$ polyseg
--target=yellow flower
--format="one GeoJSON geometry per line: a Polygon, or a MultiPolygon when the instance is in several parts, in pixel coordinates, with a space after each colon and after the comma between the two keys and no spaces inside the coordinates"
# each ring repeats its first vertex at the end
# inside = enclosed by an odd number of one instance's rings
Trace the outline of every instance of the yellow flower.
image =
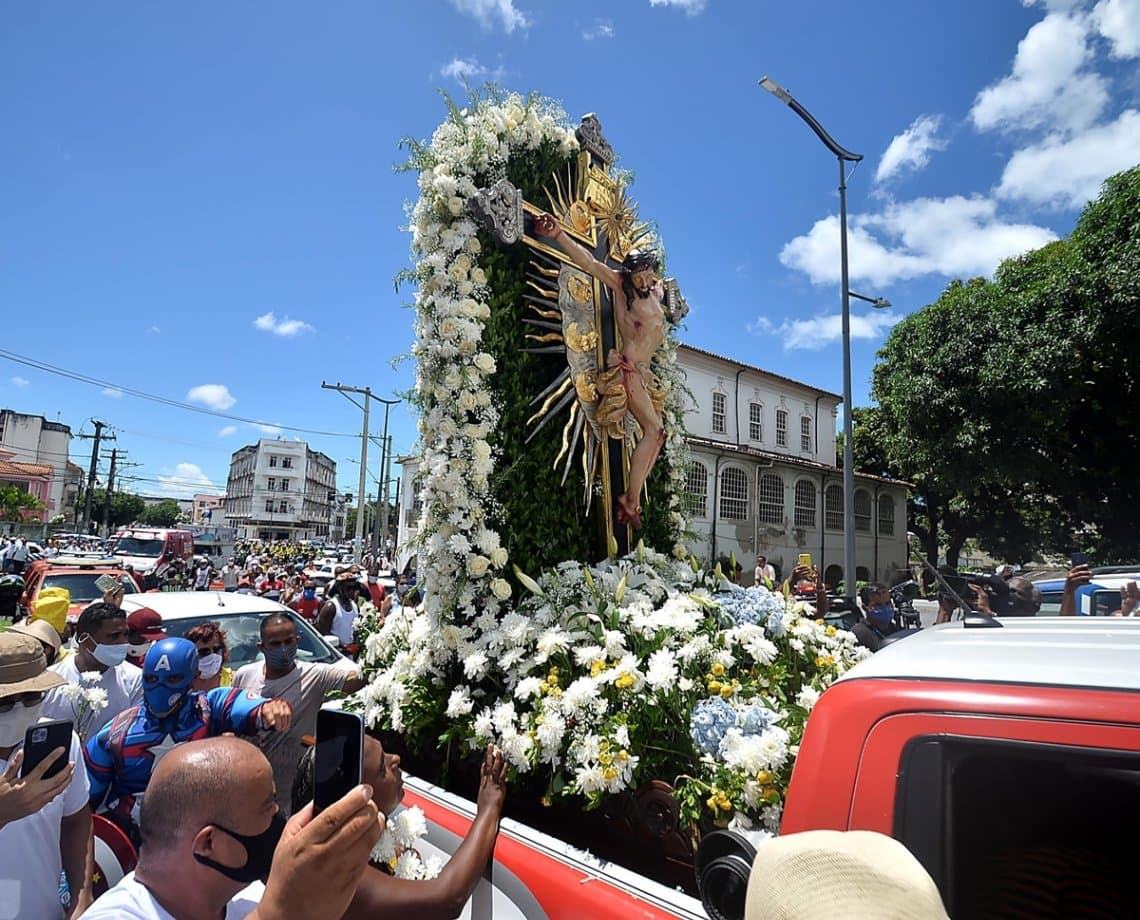
{"type": "Polygon", "coordinates": [[[598,676],[607,669],[607,663],[603,660],[601,661],[595,661],[591,666],[591,676],[596,677],[598,676]]]}
{"type": "Polygon", "coordinates": [[[826,630],[827,637],[834,637],[837,633],[837,629],[833,626],[828,626],[826,630]]]}
{"type": "Polygon", "coordinates": [[[725,673],[725,668],[723,664],[717,662],[712,665],[711,671],[713,675],[717,677],[722,677],[725,673]]]}
{"type": "Polygon", "coordinates": [[[719,692],[721,697],[727,699],[732,696],[736,689],[731,684],[726,684],[721,687],[719,692]]]}
{"type": "Polygon", "coordinates": [[[628,752],[624,749],[618,752],[618,757],[619,761],[624,762],[628,761],[630,756],[628,752]]]}
{"type": "Polygon", "coordinates": [[[721,692],[722,686],[721,682],[713,680],[708,683],[708,692],[716,694],[721,692]]]}
{"type": "Polygon", "coordinates": [[[761,797],[766,801],[771,802],[778,801],[780,793],[777,787],[770,785],[764,787],[761,791],[761,797]]]}
{"type": "Polygon", "coordinates": [[[603,771],[603,778],[607,781],[612,781],[617,778],[618,774],[615,768],[610,767],[603,771]]]}
{"type": "Polygon", "coordinates": [[[732,807],[731,801],[722,793],[716,798],[717,805],[721,811],[730,811],[732,807]]]}
{"type": "Polygon", "coordinates": [[[623,673],[613,682],[618,689],[627,689],[633,686],[635,682],[634,676],[628,673],[623,673]]]}
{"type": "Polygon", "coordinates": [[[834,663],[834,658],[829,655],[821,655],[816,657],[816,666],[820,668],[831,667],[834,663]]]}
{"type": "Polygon", "coordinates": [[[706,805],[710,810],[715,811],[717,810],[717,797],[718,796],[714,795],[709,797],[706,801],[706,805]]]}
{"type": "Polygon", "coordinates": [[[819,618],[815,620],[816,625],[823,626],[825,625],[825,620],[821,618],[819,618]]]}

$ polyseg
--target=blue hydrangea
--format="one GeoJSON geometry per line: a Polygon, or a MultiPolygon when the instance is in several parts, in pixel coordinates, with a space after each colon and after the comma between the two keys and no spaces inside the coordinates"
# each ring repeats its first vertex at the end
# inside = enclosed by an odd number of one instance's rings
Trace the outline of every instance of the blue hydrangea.
{"type": "Polygon", "coordinates": [[[776,720],[776,713],[764,706],[757,704],[753,704],[739,714],[737,725],[745,735],[756,735],[761,734],[769,728],[776,720]]]}
{"type": "Polygon", "coordinates": [[[690,721],[690,734],[695,747],[704,754],[716,755],[727,731],[736,725],[737,717],[735,709],[721,697],[713,697],[701,701],[694,707],[690,721]]]}
{"type": "Polygon", "coordinates": [[[765,625],[773,619],[778,619],[783,607],[782,599],[763,587],[755,586],[750,588],[720,593],[715,598],[723,610],[730,615],[737,626],[746,625],[765,625]]]}

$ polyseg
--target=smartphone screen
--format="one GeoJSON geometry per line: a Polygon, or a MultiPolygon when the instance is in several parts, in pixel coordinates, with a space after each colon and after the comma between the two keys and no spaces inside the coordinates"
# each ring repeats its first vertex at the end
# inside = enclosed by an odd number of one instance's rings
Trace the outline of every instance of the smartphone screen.
{"type": "Polygon", "coordinates": [[[49,778],[59,773],[67,764],[72,739],[73,723],[69,720],[54,720],[34,724],[26,730],[24,746],[24,758],[21,768],[21,777],[26,776],[32,771],[57,748],[63,748],[64,752],[44,773],[44,778],[49,778]]]}
{"type": "Polygon", "coordinates": [[[798,559],[798,565],[808,567],[812,567],[812,558],[810,554],[804,553],[806,554],[799,554],[798,559]]]}
{"type": "Polygon", "coordinates": [[[342,798],[361,782],[363,765],[363,745],[364,729],[360,715],[331,709],[320,709],[317,716],[316,741],[314,755],[314,815],[319,813],[342,798]]]}
{"type": "Polygon", "coordinates": [[[1075,567],[1089,564],[1088,563],[1088,558],[1086,553],[1077,551],[1073,553],[1071,557],[1071,566],[1075,567]]]}
{"type": "Polygon", "coordinates": [[[95,585],[99,591],[105,593],[109,590],[120,586],[119,580],[108,574],[101,574],[95,581],[95,585]]]}

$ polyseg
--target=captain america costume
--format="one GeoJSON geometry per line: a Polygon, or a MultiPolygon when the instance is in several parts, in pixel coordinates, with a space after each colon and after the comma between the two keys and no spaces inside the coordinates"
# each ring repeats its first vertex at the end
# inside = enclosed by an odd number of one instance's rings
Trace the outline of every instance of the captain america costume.
{"type": "Polygon", "coordinates": [[[155,766],[174,745],[227,733],[254,735],[262,728],[261,709],[268,700],[239,689],[221,687],[205,692],[188,690],[197,671],[197,648],[187,640],[170,638],[153,645],[144,664],[144,703],[128,709],[104,726],[85,746],[84,757],[90,783],[90,805],[94,813],[106,804],[108,815],[124,826],[133,825],[132,815],[155,766]]]}

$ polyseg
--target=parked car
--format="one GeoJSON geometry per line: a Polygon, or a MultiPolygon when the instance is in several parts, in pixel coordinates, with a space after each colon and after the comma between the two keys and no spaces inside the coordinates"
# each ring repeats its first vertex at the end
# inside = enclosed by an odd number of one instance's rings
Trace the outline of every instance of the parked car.
{"type": "Polygon", "coordinates": [[[258,645],[261,620],[269,613],[283,613],[293,618],[297,626],[299,641],[297,659],[302,662],[335,663],[349,661],[312,626],[288,608],[267,598],[239,593],[182,591],[151,593],[124,598],[123,608],[129,613],[146,605],[163,616],[163,626],[169,636],[181,636],[192,627],[207,622],[217,622],[226,633],[230,668],[235,669],[262,658],[258,645]]]}
{"type": "MultiPolygon", "coordinates": [[[[1093,577],[1090,583],[1077,589],[1077,616],[1105,616],[1121,607],[1121,589],[1130,581],[1140,582],[1140,569],[1133,567],[1100,567],[1092,569],[1093,577]]],[[[1056,616],[1059,612],[1065,584],[1064,578],[1038,580],[1033,583],[1042,594],[1042,604],[1038,616],[1056,616]]]]}
{"type": "Polygon", "coordinates": [[[61,556],[51,559],[44,559],[33,562],[24,574],[25,588],[19,604],[30,611],[41,590],[51,587],[59,587],[69,590],[71,603],[67,616],[69,622],[74,622],[83,608],[88,604],[103,597],[103,592],[94,584],[100,576],[105,574],[117,578],[123,586],[125,595],[133,595],[141,592],[142,587],[123,567],[116,558],[103,556],[95,557],[82,557],[61,556]]]}

